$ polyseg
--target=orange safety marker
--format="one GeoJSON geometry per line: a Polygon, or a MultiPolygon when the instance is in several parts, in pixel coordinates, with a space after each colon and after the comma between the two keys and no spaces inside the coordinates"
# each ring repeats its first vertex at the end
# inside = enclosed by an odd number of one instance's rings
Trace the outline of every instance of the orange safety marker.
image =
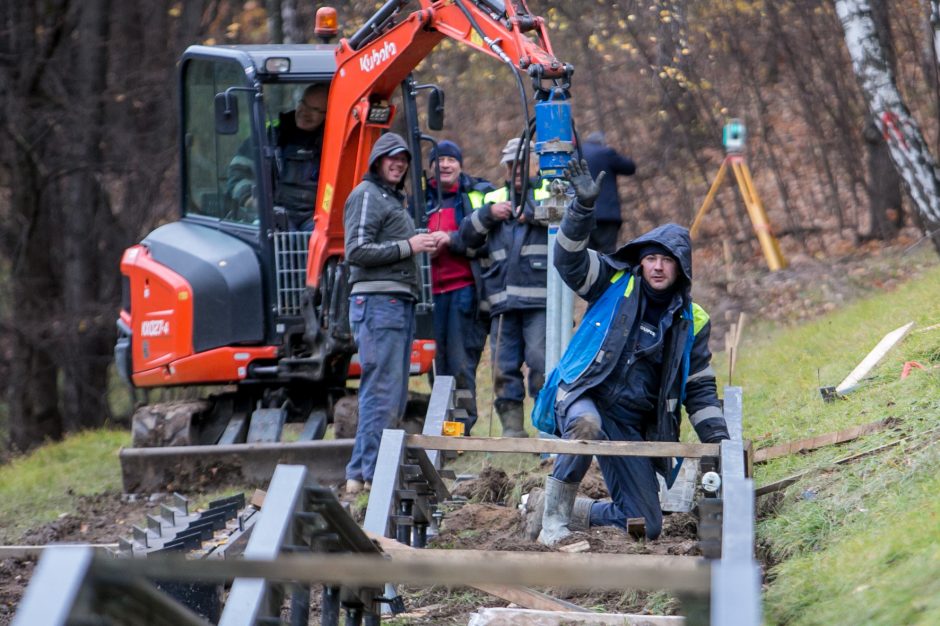
{"type": "Polygon", "coordinates": [[[902,380],[908,377],[913,369],[917,369],[926,370],[924,366],[918,362],[914,361],[909,361],[904,363],[900,377],[902,380]]]}

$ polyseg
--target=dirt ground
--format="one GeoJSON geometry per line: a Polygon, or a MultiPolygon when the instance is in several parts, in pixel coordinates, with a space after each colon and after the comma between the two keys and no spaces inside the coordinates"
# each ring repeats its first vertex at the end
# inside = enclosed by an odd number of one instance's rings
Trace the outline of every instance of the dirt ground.
{"type": "MultiPolygon", "coordinates": [[[[120,537],[130,537],[132,525],[144,524],[146,514],[159,505],[160,498],[130,498],[117,494],[102,494],[100,495],[79,497],[77,506],[79,513],[75,515],[67,514],[50,523],[24,533],[18,540],[18,545],[45,545],[53,543],[73,543],[106,544],[116,543],[120,537]]],[[[36,564],[36,559],[5,559],[0,562],[0,626],[11,623],[17,606],[31,577],[36,564]]]]}

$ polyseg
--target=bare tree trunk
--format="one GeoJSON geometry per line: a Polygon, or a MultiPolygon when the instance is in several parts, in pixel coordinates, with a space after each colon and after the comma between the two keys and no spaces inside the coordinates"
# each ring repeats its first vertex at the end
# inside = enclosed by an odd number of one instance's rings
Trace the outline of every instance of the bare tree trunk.
{"type": "Polygon", "coordinates": [[[900,95],[876,31],[871,9],[867,0],[836,0],[835,7],[844,30],[847,47],[853,62],[854,69],[876,125],[887,141],[891,156],[899,173],[903,177],[926,230],[940,255],[940,175],[934,157],[929,151],[919,127],[900,95]]]}
{"type": "MultiPolygon", "coordinates": [[[[862,134],[867,148],[868,178],[866,185],[868,193],[870,225],[868,237],[887,241],[895,238],[903,221],[901,179],[893,165],[887,144],[873,120],[870,117],[862,134]]],[[[872,16],[879,42],[884,50],[887,63],[892,74],[896,75],[897,65],[890,20],[889,10],[886,4],[874,3],[872,16]]]]}
{"type": "Polygon", "coordinates": [[[0,107],[0,166],[9,177],[9,211],[0,225],[0,254],[10,266],[10,276],[2,297],[5,301],[3,326],[9,341],[9,376],[4,389],[9,415],[9,447],[24,452],[48,439],[59,439],[63,432],[58,402],[58,371],[56,363],[55,320],[59,267],[52,264],[51,253],[55,248],[54,220],[50,218],[47,207],[56,204],[54,185],[50,183],[48,145],[54,118],[40,85],[50,60],[65,37],[65,11],[51,9],[40,16],[34,3],[5,3],[0,10],[0,23],[7,30],[0,39],[0,56],[10,63],[0,63],[0,107]]]}
{"type": "Polygon", "coordinates": [[[76,117],[71,140],[74,145],[77,169],[66,181],[69,202],[62,215],[64,261],[62,265],[65,320],[63,374],[63,411],[67,430],[99,426],[109,417],[107,398],[107,368],[110,357],[109,342],[113,337],[104,321],[98,298],[102,282],[114,272],[98,266],[104,259],[98,250],[98,234],[93,226],[101,210],[107,210],[104,195],[97,176],[103,170],[101,145],[104,123],[104,94],[106,85],[109,0],[88,0],[80,5],[78,46],[72,107],[76,117]]]}

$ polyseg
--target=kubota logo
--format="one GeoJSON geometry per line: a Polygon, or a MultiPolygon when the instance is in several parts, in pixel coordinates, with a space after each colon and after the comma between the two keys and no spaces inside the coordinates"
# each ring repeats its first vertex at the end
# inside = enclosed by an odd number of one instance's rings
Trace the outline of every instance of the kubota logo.
{"type": "Polygon", "coordinates": [[[368,53],[360,57],[360,69],[365,72],[370,72],[379,65],[387,61],[398,52],[395,44],[391,42],[385,42],[381,49],[373,49],[368,53]]]}
{"type": "Polygon", "coordinates": [[[143,321],[141,325],[141,337],[151,337],[168,336],[170,333],[170,325],[168,320],[156,319],[158,320],[151,320],[143,321]]]}

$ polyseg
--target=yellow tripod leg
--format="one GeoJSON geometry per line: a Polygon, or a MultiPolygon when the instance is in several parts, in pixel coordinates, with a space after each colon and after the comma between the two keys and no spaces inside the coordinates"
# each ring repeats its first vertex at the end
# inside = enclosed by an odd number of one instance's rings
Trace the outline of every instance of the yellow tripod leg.
{"type": "Polygon", "coordinates": [[[726,158],[722,163],[715,179],[711,186],[701,207],[697,212],[690,228],[690,236],[693,240],[696,236],[702,219],[705,213],[714,200],[718,189],[726,174],[728,158],[726,158]]]}
{"type": "Polygon", "coordinates": [[[776,271],[785,268],[787,264],[779,247],[779,243],[772,233],[769,221],[764,208],[755,190],[749,169],[744,161],[740,160],[733,164],[734,172],[739,188],[741,192],[750,218],[770,271],[776,271]]]}

